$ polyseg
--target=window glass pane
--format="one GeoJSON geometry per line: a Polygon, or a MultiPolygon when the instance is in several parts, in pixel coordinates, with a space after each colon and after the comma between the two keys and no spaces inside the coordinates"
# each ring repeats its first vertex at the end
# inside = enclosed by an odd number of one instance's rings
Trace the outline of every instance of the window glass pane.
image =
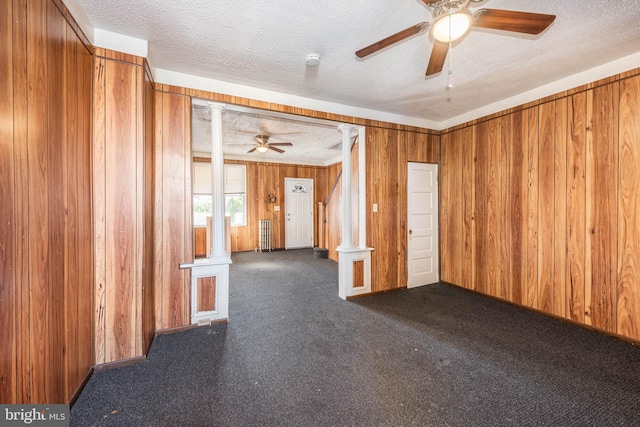
{"type": "Polygon", "coordinates": [[[230,226],[246,226],[246,220],[245,194],[225,194],[225,215],[230,217],[230,226]]]}
{"type": "Polygon", "coordinates": [[[212,216],[212,195],[194,195],[193,198],[194,225],[195,226],[206,226],[206,220],[207,216],[212,216]]]}

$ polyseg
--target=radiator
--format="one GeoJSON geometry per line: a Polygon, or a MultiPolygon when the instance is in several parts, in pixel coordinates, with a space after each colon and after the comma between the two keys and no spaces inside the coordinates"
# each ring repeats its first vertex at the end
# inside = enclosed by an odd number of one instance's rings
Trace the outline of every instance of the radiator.
{"type": "Polygon", "coordinates": [[[259,220],[259,236],[258,249],[260,252],[267,251],[271,251],[271,220],[259,220]]]}

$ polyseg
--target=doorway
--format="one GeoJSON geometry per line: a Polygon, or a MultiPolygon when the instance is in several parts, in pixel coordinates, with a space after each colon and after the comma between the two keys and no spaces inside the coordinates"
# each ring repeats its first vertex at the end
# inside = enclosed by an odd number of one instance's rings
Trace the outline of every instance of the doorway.
{"type": "Polygon", "coordinates": [[[313,208],[314,196],[313,179],[299,178],[284,178],[285,210],[285,249],[306,248],[313,246],[314,232],[314,212],[313,208]]]}
{"type": "Polygon", "coordinates": [[[410,288],[435,283],[439,280],[438,237],[438,164],[416,163],[409,162],[408,167],[407,194],[408,198],[408,217],[407,221],[408,235],[407,255],[408,263],[408,274],[407,287],[410,288]]]}

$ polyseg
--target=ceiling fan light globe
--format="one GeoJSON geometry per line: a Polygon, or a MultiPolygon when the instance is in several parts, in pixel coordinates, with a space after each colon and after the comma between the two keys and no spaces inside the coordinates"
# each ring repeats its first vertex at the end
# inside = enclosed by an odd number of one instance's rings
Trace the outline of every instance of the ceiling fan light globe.
{"type": "Polygon", "coordinates": [[[473,21],[473,17],[468,10],[459,10],[455,12],[444,14],[437,18],[433,23],[431,27],[431,34],[435,40],[445,43],[452,42],[464,36],[470,31],[473,21]]]}
{"type": "Polygon", "coordinates": [[[256,147],[256,151],[258,151],[260,153],[266,153],[268,151],[268,147],[263,145],[256,147]]]}

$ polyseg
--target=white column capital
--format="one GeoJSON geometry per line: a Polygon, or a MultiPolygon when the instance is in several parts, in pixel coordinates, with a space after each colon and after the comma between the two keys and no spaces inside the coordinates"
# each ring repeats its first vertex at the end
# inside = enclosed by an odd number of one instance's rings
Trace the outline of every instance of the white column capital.
{"type": "Polygon", "coordinates": [[[344,133],[348,133],[350,137],[351,135],[351,131],[354,129],[356,129],[356,126],[351,124],[340,124],[339,126],[338,124],[338,129],[344,133]]]}
{"type": "Polygon", "coordinates": [[[207,105],[208,105],[210,109],[215,109],[224,110],[226,107],[226,105],[221,103],[213,102],[208,102],[207,105]]]}

